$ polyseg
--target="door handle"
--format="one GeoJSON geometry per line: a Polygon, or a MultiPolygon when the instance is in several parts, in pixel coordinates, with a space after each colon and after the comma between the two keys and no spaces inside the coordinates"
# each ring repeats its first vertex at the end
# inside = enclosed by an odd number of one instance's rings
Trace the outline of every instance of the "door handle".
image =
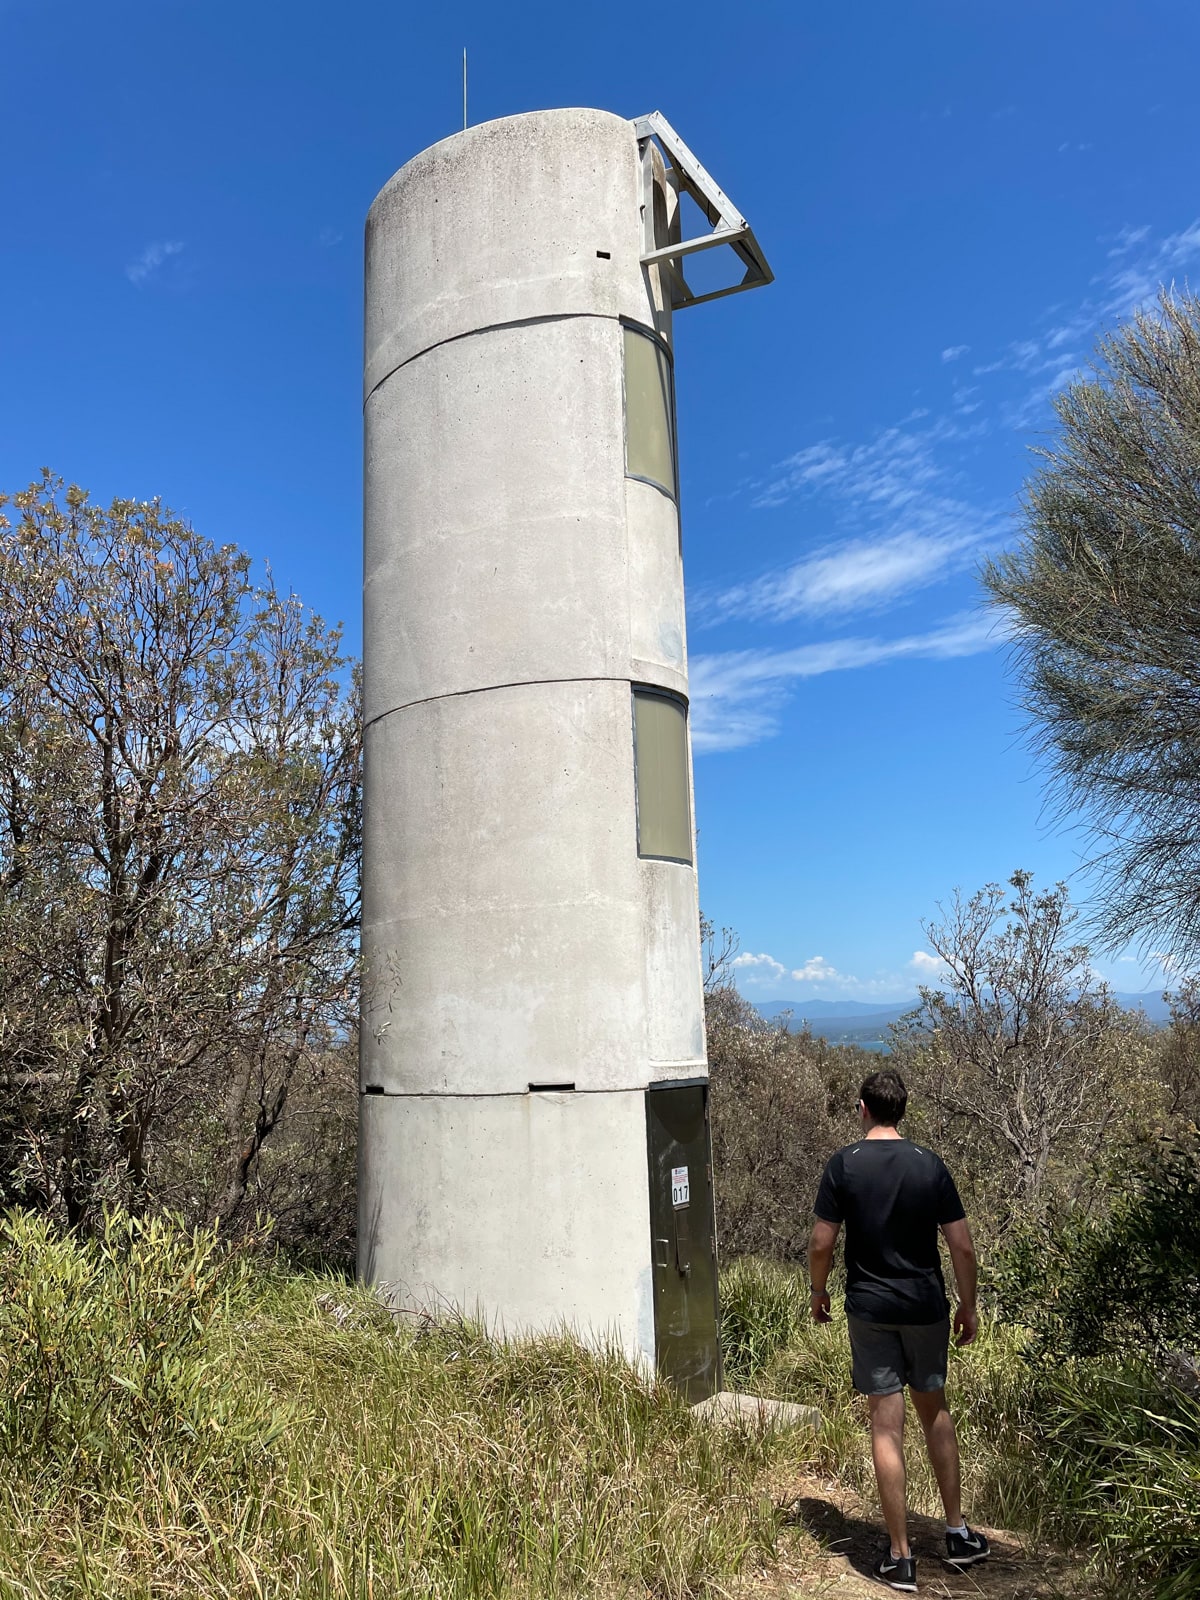
{"type": "Polygon", "coordinates": [[[684,1206],[674,1209],[676,1243],[676,1265],[681,1275],[688,1276],[691,1270],[691,1243],[689,1213],[689,1207],[684,1206]]]}

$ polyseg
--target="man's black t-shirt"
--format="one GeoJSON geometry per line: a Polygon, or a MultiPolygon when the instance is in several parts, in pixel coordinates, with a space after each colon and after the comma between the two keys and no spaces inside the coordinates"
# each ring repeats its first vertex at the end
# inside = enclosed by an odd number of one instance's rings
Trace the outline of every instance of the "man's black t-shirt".
{"type": "Polygon", "coordinates": [[[828,1162],[820,1183],[814,1209],[818,1219],[845,1225],[846,1313],[867,1322],[919,1325],[939,1322],[949,1310],[938,1250],[938,1229],[966,1216],[953,1180],[940,1157],[904,1139],[865,1139],[839,1150],[828,1162]]]}

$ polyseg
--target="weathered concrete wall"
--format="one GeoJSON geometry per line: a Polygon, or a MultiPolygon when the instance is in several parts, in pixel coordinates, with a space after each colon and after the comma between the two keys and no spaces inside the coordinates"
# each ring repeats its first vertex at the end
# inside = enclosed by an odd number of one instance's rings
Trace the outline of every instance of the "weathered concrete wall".
{"type": "Polygon", "coordinates": [[[630,691],[636,682],[687,695],[679,515],[672,495],[625,476],[624,323],[671,336],[656,274],[643,272],[642,168],[633,124],[603,112],[576,110],[530,114],[472,128],[415,157],[379,194],[367,222],[365,401],[365,771],[363,1088],[363,1125],[360,1270],[410,1302],[435,1293],[515,1326],[576,1325],[616,1332],[630,1350],[646,1350],[649,1262],[644,1091],[647,1083],[705,1070],[696,881],[692,866],[638,859],[630,691]],[[542,1083],[574,1083],[575,1095],[531,1094],[542,1083]]]}
{"type": "Polygon", "coordinates": [[[371,1201],[360,1215],[360,1263],[363,1277],[383,1284],[398,1304],[425,1307],[454,1306],[500,1332],[566,1327],[593,1341],[612,1339],[632,1358],[654,1364],[654,1319],[647,1189],[645,1107],[641,1092],[553,1093],[486,1096],[364,1096],[360,1138],[360,1185],[371,1201]]]}

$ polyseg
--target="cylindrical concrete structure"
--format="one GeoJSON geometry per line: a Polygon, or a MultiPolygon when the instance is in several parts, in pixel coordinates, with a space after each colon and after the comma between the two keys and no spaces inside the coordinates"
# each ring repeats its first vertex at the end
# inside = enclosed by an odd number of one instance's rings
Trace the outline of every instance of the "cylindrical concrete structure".
{"type": "Polygon", "coordinates": [[[645,250],[667,242],[674,206],[657,151],[623,118],[592,110],[558,110],[480,124],[425,151],[396,173],[367,218],[365,394],[365,791],[359,1271],[406,1305],[452,1304],[512,1331],[568,1325],[653,1360],[657,1342],[646,1108],[649,1086],[707,1076],[686,721],[687,678],[668,306],[645,250]]]}

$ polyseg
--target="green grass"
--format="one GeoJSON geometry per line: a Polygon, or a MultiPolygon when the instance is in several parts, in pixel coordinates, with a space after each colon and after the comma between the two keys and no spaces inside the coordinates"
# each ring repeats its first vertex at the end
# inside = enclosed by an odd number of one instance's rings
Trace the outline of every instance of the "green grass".
{"type": "MultiPolygon", "coordinates": [[[[759,1262],[738,1262],[722,1276],[729,1383],[818,1405],[825,1419],[818,1435],[730,1430],[697,1419],[672,1391],[637,1372],[615,1351],[588,1352],[567,1336],[502,1344],[466,1323],[395,1319],[370,1295],[334,1278],[292,1273],[221,1245],[215,1235],[114,1216],[100,1239],[80,1243],[28,1218],[8,1218],[0,1237],[0,1600],[214,1597],[464,1600],[719,1595],[746,1561],[770,1561],[780,1518],[761,1487],[789,1463],[820,1468],[874,1497],[863,1401],[852,1393],[844,1327],[814,1328],[799,1273],[759,1262]]],[[[955,1356],[951,1382],[963,1447],[968,1513],[979,1521],[1084,1544],[1101,1557],[1115,1592],[1184,1598],[1200,1591],[1200,1407],[1144,1368],[1078,1359],[1039,1368],[1021,1332],[987,1325],[977,1345],[955,1356]]],[[[910,1456],[913,1506],[936,1515],[937,1492],[915,1441],[910,1456]]]]}
{"type": "MultiPolygon", "coordinates": [[[[948,1386],[962,1453],[967,1517],[1081,1549],[1111,1594],[1186,1600],[1200,1594],[1200,1401],[1142,1364],[1105,1359],[1038,1361],[1031,1332],[983,1319],[977,1343],[952,1355],[948,1386]]],[[[851,1387],[849,1352],[840,1302],[834,1300],[835,1323],[820,1328],[795,1312],[803,1281],[798,1269],[742,1260],[723,1278],[728,1338],[736,1370],[752,1374],[756,1392],[817,1404],[824,1418],[811,1453],[815,1465],[875,1500],[865,1402],[851,1387]]],[[[917,1512],[940,1515],[940,1499],[920,1443],[919,1423],[909,1408],[909,1502],[917,1512]]]]}
{"type": "Polygon", "coordinates": [[[205,1236],[114,1218],[104,1239],[89,1245],[61,1238],[34,1221],[12,1218],[0,1244],[0,1595],[33,1597],[125,1596],[430,1597],[705,1595],[752,1556],[769,1557],[777,1530],[774,1508],[756,1487],[782,1440],[701,1423],[669,1389],[647,1381],[614,1352],[589,1353],[567,1337],[498,1345],[468,1325],[398,1324],[372,1297],[339,1281],[256,1266],[205,1236]]]}

